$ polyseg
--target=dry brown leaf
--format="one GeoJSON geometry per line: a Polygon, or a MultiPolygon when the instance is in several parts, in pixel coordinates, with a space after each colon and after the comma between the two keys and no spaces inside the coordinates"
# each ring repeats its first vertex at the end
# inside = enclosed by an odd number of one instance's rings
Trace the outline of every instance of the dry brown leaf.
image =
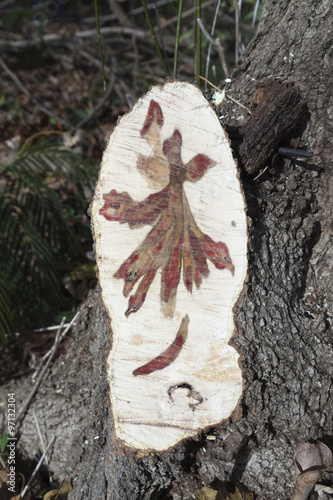
{"type": "Polygon", "coordinates": [[[224,500],[228,500],[229,496],[228,496],[229,494],[227,489],[225,485],[226,484],[222,484],[217,488],[219,488],[219,492],[223,499],[224,500]]]}
{"type": "Polygon", "coordinates": [[[300,446],[295,456],[295,463],[301,473],[306,472],[310,470],[324,470],[328,468],[332,460],[332,452],[323,442],[318,441],[315,443],[305,443],[300,446]]]}
{"type": "Polygon", "coordinates": [[[197,492],[195,494],[195,499],[198,500],[224,500],[224,499],[219,492],[206,486],[205,486],[197,492]]]}
{"type": "Polygon", "coordinates": [[[70,481],[66,479],[64,479],[59,489],[50,491],[44,495],[43,500],[61,500],[62,495],[64,495],[72,491],[72,487],[70,481]]]}
{"type": "Polygon", "coordinates": [[[313,487],[319,479],[323,471],[329,467],[332,461],[332,454],[329,448],[323,443],[319,441],[315,443],[308,442],[301,445],[298,449],[294,457],[295,465],[295,485],[292,497],[292,500],[306,500],[308,497],[313,487]]]}
{"type": "Polygon", "coordinates": [[[333,488],[329,486],[320,485],[316,485],[314,488],[315,496],[316,500],[329,500],[333,498],[333,488]]]}
{"type": "MultiPolygon", "coordinates": [[[[253,500],[253,493],[247,491],[245,487],[240,484],[239,484],[235,486],[235,491],[232,493],[228,492],[226,497],[222,497],[226,500],[253,500]]],[[[221,492],[220,488],[219,489],[221,492]]]]}
{"type": "Polygon", "coordinates": [[[195,495],[196,500],[253,500],[253,494],[247,491],[245,487],[240,484],[236,485],[234,492],[229,492],[224,484],[218,486],[218,490],[214,490],[206,486],[199,490],[195,495]]]}

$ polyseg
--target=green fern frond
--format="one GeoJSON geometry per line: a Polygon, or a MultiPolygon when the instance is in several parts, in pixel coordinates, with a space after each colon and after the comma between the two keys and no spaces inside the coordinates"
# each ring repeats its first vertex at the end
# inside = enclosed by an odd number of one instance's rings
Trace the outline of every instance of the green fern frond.
{"type": "Polygon", "coordinates": [[[6,286],[0,276],[0,339],[1,343],[5,344],[8,338],[12,332],[13,318],[10,301],[7,291],[6,286]]]}
{"type": "Polygon", "coordinates": [[[94,165],[75,153],[62,147],[38,145],[31,148],[13,162],[5,167],[1,173],[0,210],[0,256],[2,264],[1,270],[0,321],[0,338],[4,339],[10,328],[18,326],[24,317],[29,322],[35,316],[52,307],[63,306],[64,298],[61,281],[56,268],[55,261],[56,255],[68,260],[79,248],[80,243],[75,235],[69,222],[72,217],[80,218],[88,206],[96,178],[96,169],[94,165]]]}

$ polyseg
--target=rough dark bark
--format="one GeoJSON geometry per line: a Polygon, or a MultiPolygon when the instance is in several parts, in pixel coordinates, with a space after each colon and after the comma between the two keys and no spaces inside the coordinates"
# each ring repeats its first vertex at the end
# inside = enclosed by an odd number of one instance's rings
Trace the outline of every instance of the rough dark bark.
{"type": "Polygon", "coordinates": [[[292,85],[284,85],[278,80],[269,80],[267,79],[257,90],[251,102],[255,101],[252,106],[252,114],[251,118],[241,130],[244,135],[239,151],[241,162],[247,172],[251,175],[258,172],[267,165],[282,143],[290,141],[292,131],[299,127],[299,123],[304,105],[298,88],[292,85]]]}
{"type": "MultiPolygon", "coordinates": [[[[294,477],[293,456],[299,443],[311,439],[320,439],[330,446],[333,442],[333,345],[333,336],[330,324],[333,302],[332,198],[333,188],[332,156],[333,152],[333,125],[332,67],[328,64],[333,45],[332,30],[333,13],[330,0],[315,0],[311,2],[281,0],[277,2],[267,1],[257,34],[238,63],[229,92],[243,104],[248,105],[258,82],[268,78],[297,84],[308,111],[301,126],[304,130],[301,144],[315,154],[311,161],[287,161],[255,180],[243,174],[244,190],[247,197],[250,235],[248,288],[236,314],[238,330],[235,342],[242,355],[246,388],[242,402],[243,416],[211,430],[209,439],[204,432],[196,439],[187,440],[168,452],[143,456],[124,447],[114,439],[108,403],[108,390],[103,362],[112,341],[98,290],[92,293],[82,311],[80,322],[73,337],[68,341],[66,355],[60,356],[32,404],[48,439],[54,432],[57,437],[49,467],[55,478],[71,477],[74,488],[69,499],[190,499],[203,484],[213,485],[221,481],[241,482],[257,494],[257,499],[289,499],[294,477]],[[311,304],[305,297],[314,294],[311,304]]],[[[23,457],[40,448],[31,410],[20,428],[20,449],[23,457]]],[[[229,125],[244,126],[246,119],[242,109],[230,103],[221,113],[230,117],[229,125]]],[[[24,388],[17,386],[17,406],[30,385],[28,380],[24,388]]],[[[4,395],[9,387],[1,387],[4,395]]]]}

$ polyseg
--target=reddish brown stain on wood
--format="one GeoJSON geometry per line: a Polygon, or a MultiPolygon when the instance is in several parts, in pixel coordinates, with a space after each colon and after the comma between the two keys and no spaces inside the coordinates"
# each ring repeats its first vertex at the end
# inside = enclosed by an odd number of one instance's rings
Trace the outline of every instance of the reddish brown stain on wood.
{"type": "Polygon", "coordinates": [[[188,333],[188,328],[189,318],[187,314],[182,320],[179,330],[173,343],[164,351],[158,356],[148,363],[144,365],[133,371],[133,376],[143,375],[147,375],[157,370],[163,369],[170,365],[178,356],[186,340],[188,333]]]}
{"type": "Polygon", "coordinates": [[[147,115],[145,123],[143,127],[140,132],[142,137],[143,136],[144,136],[150,127],[153,122],[155,121],[159,127],[162,127],[164,123],[164,119],[162,111],[158,103],[152,99],[150,103],[149,109],[147,115]]]}
{"type": "Polygon", "coordinates": [[[209,274],[207,259],[211,261],[218,270],[228,269],[234,275],[234,268],[226,244],[214,241],[207,235],[201,232],[194,219],[183,187],[184,181],[197,182],[208,169],[214,167],[215,162],[204,154],[198,154],[185,165],[181,158],[182,136],[179,130],[175,129],[172,135],[161,144],[160,130],[164,123],[162,109],[156,101],[151,100],[144,125],[140,132],[152,147],[153,151],[161,151],[161,157],[139,155],[137,167],[150,178],[158,173],[159,166],[167,164],[169,169],[169,183],[164,189],[147,197],[143,202],[135,202],[127,192],[117,193],[116,189],[103,196],[105,203],[100,212],[107,220],[128,223],[131,228],[141,225],[153,225],[152,229],[139,247],[127,258],[113,276],[124,281],[123,293],[126,298],[139,282],[136,292],[130,296],[126,316],[139,310],[145,300],[149,288],[159,268],[162,272],[161,299],[166,304],[175,297],[182,270],[184,283],[188,291],[192,293],[193,283],[199,288],[202,282],[209,274]]]}

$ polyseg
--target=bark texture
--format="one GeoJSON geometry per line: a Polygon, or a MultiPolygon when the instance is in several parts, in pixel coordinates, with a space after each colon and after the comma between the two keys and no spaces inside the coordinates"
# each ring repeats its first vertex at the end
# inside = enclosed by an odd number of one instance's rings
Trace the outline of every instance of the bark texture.
{"type": "MultiPolygon", "coordinates": [[[[294,477],[293,456],[299,443],[311,439],[319,439],[333,447],[333,415],[333,337],[330,321],[333,308],[333,257],[332,242],[333,174],[332,170],[333,126],[332,67],[330,63],[333,47],[332,29],[333,14],[331,0],[315,0],[311,2],[281,0],[266,2],[257,34],[238,63],[228,93],[245,105],[249,104],[257,83],[269,78],[298,85],[307,108],[299,127],[303,131],[301,144],[315,154],[311,161],[287,161],[255,180],[243,174],[243,183],[248,205],[250,239],[248,288],[236,312],[237,334],[234,341],[241,354],[246,386],[242,403],[243,415],[163,453],[140,454],[125,448],[113,438],[104,361],[111,342],[111,335],[98,290],[92,293],[82,311],[80,322],[73,337],[67,341],[67,351],[57,361],[34,401],[33,406],[48,438],[54,433],[57,437],[49,468],[57,479],[72,477],[74,489],[68,496],[69,500],[98,499],[118,500],[155,499],[189,500],[203,484],[214,486],[220,481],[240,482],[256,493],[258,499],[289,499],[294,477]]],[[[30,409],[20,429],[20,449],[23,457],[39,449],[39,443],[30,409]]],[[[229,125],[245,126],[247,120],[244,110],[230,103],[220,111],[229,125]]],[[[24,391],[17,386],[17,405],[24,391]]]]}

